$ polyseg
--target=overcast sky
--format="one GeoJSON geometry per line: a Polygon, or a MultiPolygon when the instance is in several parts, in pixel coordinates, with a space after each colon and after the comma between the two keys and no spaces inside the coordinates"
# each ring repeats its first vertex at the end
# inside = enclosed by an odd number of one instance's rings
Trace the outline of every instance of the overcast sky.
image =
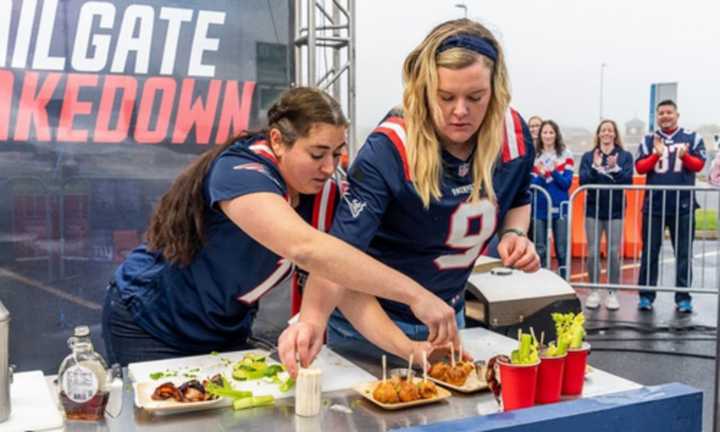
{"type": "Polygon", "coordinates": [[[647,123],[650,85],[654,82],[678,82],[678,97],[681,125],[694,128],[708,123],[720,124],[720,4],[717,0],[651,1],[623,0],[588,1],[572,0],[543,1],[477,0],[357,0],[357,64],[358,123],[360,130],[372,127],[391,106],[401,101],[401,65],[408,52],[418,44],[431,28],[442,21],[463,16],[463,9],[453,6],[458,3],[466,3],[469,17],[488,25],[498,37],[505,50],[512,86],[513,104],[525,118],[535,114],[558,121],[562,127],[583,127],[594,131],[599,117],[601,64],[605,62],[603,115],[623,123],[637,116],[647,123]]]}

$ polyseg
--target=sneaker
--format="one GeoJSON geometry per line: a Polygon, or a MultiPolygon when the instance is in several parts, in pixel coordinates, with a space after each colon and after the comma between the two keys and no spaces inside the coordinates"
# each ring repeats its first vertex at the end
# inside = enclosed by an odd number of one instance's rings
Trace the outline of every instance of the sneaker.
{"type": "Polygon", "coordinates": [[[601,300],[600,294],[598,290],[593,290],[589,296],[587,298],[585,302],[585,307],[589,309],[595,309],[599,307],[601,300]]]}
{"type": "Polygon", "coordinates": [[[682,300],[676,304],[676,310],[681,313],[689,314],[693,312],[693,307],[690,300],[682,300]]]}
{"type": "Polygon", "coordinates": [[[620,304],[617,295],[615,291],[610,291],[606,299],[605,300],[605,307],[609,310],[614,311],[619,309],[620,308],[620,304]]]}
{"type": "Polygon", "coordinates": [[[648,298],[644,297],[640,297],[638,305],[638,310],[643,311],[652,311],[653,309],[653,302],[648,298]]]}

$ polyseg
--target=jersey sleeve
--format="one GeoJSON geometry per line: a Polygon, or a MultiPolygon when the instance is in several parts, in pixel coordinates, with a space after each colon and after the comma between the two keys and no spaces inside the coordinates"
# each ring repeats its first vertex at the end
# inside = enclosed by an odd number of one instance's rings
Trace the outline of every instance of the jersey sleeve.
{"type": "Polygon", "coordinates": [[[285,188],[279,179],[279,176],[268,164],[240,156],[232,155],[226,155],[217,160],[212,168],[207,180],[207,187],[210,205],[215,207],[218,202],[232,199],[241,196],[253,193],[265,192],[274,193],[285,196],[285,188]]]}
{"type": "Polygon", "coordinates": [[[704,161],[706,161],[707,157],[705,144],[703,138],[699,133],[695,132],[694,135],[693,143],[690,150],[690,154],[700,158],[704,161]]]}
{"type": "Polygon", "coordinates": [[[657,162],[660,158],[653,150],[653,134],[649,134],[644,137],[639,146],[635,163],[638,173],[642,174],[646,174],[652,170],[657,162]]]}
{"type": "Polygon", "coordinates": [[[350,167],[348,177],[348,189],[342,196],[338,205],[330,233],[363,251],[367,250],[371,240],[375,236],[387,207],[395,193],[404,183],[402,161],[390,141],[385,135],[376,132],[371,135],[361,149],[350,167]]]}
{"type": "Polygon", "coordinates": [[[522,157],[522,161],[520,170],[518,174],[521,181],[520,185],[511,204],[511,208],[519,207],[530,204],[531,200],[530,185],[533,177],[531,174],[534,167],[535,154],[535,150],[532,144],[532,140],[529,129],[523,119],[522,122],[522,128],[523,140],[525,144],[525,153],[522,157]]]}

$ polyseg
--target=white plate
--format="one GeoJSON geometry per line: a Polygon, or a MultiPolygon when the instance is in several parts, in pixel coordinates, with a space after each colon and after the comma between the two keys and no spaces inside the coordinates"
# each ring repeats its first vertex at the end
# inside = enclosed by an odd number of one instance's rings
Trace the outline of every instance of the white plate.
{"type": "Polygon", "coordinates": [[[230,401],[225,398],[213,399],[214,400],[195,402],[179,402],[173,399],[163,400],[157,401],[152,399],[152,395],[157,387],[168,381],[160,380],[156,383],[147,382],[133,383],[135,398],[135,405],[148,411],[157,414],[171,414],[209,409],[224,406],[228,406],[230,401]]]}

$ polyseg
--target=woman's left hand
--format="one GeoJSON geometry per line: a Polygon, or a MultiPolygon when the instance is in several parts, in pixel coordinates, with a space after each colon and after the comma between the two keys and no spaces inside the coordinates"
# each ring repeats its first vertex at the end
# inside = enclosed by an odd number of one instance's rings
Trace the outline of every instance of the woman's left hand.
{"type": "Polygon", "coordinates": [[[501,239],[497,248],[498,253],[502,261],[504,266],[515,268],[527,272],[536,272],[540,267],[540,260],[533,243],[526,237],[518,235],[514,233],[507,233],[501,239]]]}

